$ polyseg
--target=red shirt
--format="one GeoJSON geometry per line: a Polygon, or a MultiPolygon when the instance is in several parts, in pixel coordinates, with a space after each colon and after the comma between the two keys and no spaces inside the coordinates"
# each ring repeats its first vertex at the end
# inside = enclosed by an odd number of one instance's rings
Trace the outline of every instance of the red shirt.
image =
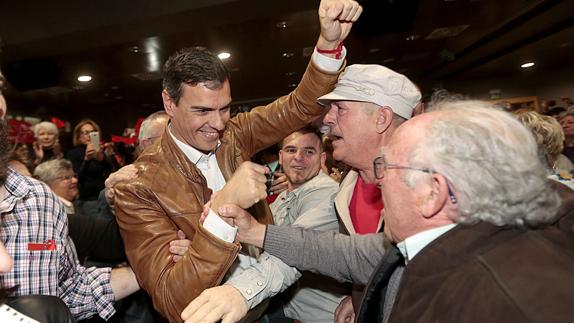
{"type": "Polygon", "coordinates": [[[376,233],[378,230],[378,226],[380,219],[380,213],[383,207],[383,204],[380,189],[376,184],[366,184],[359,175],[355,186],[349,208],[351,220],[356,232],[360,234],[376,233]]]}

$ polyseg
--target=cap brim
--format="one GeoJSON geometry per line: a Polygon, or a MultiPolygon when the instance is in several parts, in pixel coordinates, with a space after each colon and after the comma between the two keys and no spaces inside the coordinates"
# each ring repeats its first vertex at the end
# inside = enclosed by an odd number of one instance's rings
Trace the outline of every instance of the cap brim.
{"type": "Polygon", "coordinates": [[[322,105],[328,105],[330,102],[335,101],[353,101],[366,102],[365,98],[361,97],[362,96],[355,95],[348,93],[337,93],[334,91],[318,98],[317,102],[322,105]]]}

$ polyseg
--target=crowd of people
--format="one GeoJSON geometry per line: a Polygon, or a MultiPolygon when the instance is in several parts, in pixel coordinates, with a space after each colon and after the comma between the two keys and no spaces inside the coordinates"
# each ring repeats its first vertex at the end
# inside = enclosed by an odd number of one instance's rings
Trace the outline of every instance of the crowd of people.
{"type": "MultiPolygon", "coordinates": [[[[152,114],[141,123],[133,164],[123,165],[128,158],[117,158],[111,145],[101,143],[99,125],[87,118],[73,127],[73,149],[63,151],[57,126],[48,120],[34,125],[34,145],[9,144],[7,122],[0,122],[0,190],[2,194],[0,225],[0,310],[13,316],[5,322],[72,322],[98,318],[129,322],[224,322],[568,322],[574,314],[571,290],[574,285],[574,109],[509,112],[491,103],[438,94],[423,104],[420,90],[408,77],[381,65],[367,64],[346,65],[347,48],[343,44],[363,8],[354,0],[321,0],[318,11],[321,30],[311,60],[297,88],[271,103],[231,117],[230,72],[218,57],[201,46],[178,50],[163,64],[163,110],[152,114]],[[132,295],[145,297],[132,316],[117,302],[132,295]]],[[[6,103],[0,91],[0,117],[6,116],[6,103]]],[[[0,71],[0,90],[6,81],[0,71]]]]}

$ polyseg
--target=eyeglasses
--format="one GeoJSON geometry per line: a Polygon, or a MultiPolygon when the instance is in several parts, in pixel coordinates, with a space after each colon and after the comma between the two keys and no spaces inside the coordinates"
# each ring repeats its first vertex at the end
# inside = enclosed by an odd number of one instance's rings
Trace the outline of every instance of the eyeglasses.
{"type": "Polygon", "coordinates": [[[68,181],[74,178],[77,178],[77,176],[78,175],[75,174],[71,175],[61,176],[56,178],[57,180],[68,181]]]}
{"type": "Polygon", "coordinates": [[[88,135],[93,132],[97,132],[97,130],[93,130],[89,131],[82,131],[81,130],[80,135],[88,135]]]}
{"type": "MultiPolygon", "coordinates": [[[[390,164],[385,161],[384,156],[376,157],[373,162],[375,178],[378,179],[382,179],[384,176],[386,171],[392,169],[400,169],[417,171],[424,172],[430,174],[434,174],[438,172],[430,168],[419,168],[407,166],[403,166],[394,164],[390,164]]],[[[453,205],[457,203],[457,199],[452,190],[449,180],[445,177],[447,185],[449,198],[453,205]]]]}

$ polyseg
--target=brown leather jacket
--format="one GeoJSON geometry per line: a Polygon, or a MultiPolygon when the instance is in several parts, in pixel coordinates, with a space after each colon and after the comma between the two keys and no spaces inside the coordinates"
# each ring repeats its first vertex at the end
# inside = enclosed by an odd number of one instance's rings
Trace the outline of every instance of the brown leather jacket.
{"type": "MultiPolygon", "coordinates": [[[[207,288],[219,285],[233,262],[239,249],[239,244],[225,242],[214,237],[199,224],[199,218],[204,204],[209,201],[211,190],[207,187],[206,180],[194,164],[190,162],[168,134],[164,133],[160,142],[148,148],[135,163],[141,174],[137,180],[117,187],[116,206],[116,215],[126,250],[126,254],[140,285],[152,298],[156,309],[172,322],[181,322],[180,315],[185,306],[207,288]],[[177,240],[177,229],[182,230],[193,243],[183,260],[173,264],[168,248],[170,241],[177,240]]],[[[324,73],[310,63],[299,86],[291,93],[265,106],[254,108],[251,112],[239,114],[228,122],[216,154],[219,166],[225,178],[229,179],[238,166],[257,152],[271,145],[320,116],[324,109],[315,102],[318,97],[332,90],[339,74],[324,73]]],[[[268,205],[263,200],[250,210],[261,222],[272,223],[272,218],[268,205]]]]}
{"type": "MultiPolygon", "coordinates": [[[[574,238],[553,226],[540,229],[523,229],[500,227],[481,222],[475,225],[460,225],[440,237],[424,248],[405,268],[395,302],[390,314],[389,323],[400,322],[446,322],[469,323],[496,322],[571,322],[574,315],[572,296],[574,256],[574,238]]],[[[365,317],[365,322],[374,322],[365,317]]],[[[377,308],[380,304],[371,304],[377,308]]],[[[369,302],[365,300],[364,306],[369,302]]]]}

